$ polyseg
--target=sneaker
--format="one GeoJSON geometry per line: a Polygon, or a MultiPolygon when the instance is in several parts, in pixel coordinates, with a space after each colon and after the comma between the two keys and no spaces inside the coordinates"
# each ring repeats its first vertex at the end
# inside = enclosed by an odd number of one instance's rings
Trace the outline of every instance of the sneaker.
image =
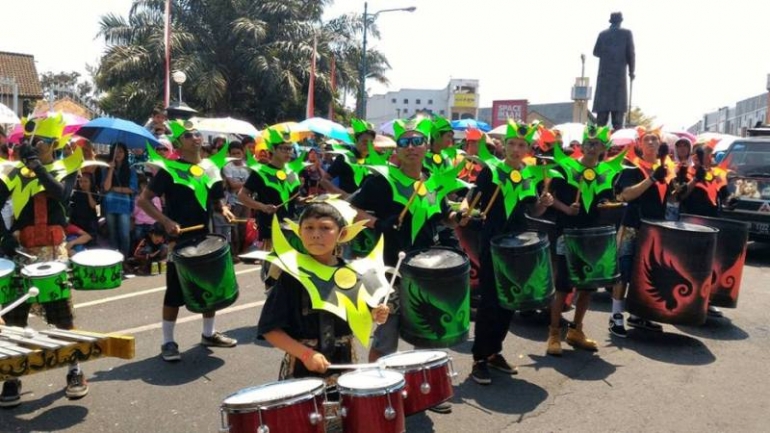
{"type": "Polygon", "coordinates": [[[180,352],[179,352],[177,343],[173,342],[167,342],[161,346],[161,356],[164,361],[171,362],[180,361],[181,359],[180,352]]]}
{"type": "Polygon", "coordinates": [[[201,335],[201,345],[205,346],[216,347],[235,347],[237,344],[237,340],[229,337],[219,332],[215,332],[212,336],[208,337],[201,335]]]}
{"type": "Polygon", "coordinates": [[[11,379],[3,382],[2,394],[0,394],[0,407],[6,408],[10,408],[18,406],[21,402],[20,396],[22,385],[21,380],[15,379],[11,379]]]}
{"type": "Polygon", "coordinates": [[[662,332],[663,330],[661,325],[651,321],[645,319],[639,318],[641,317],[630,316],[627,321],[629,326],[640,329],[643,329],[655,332],[662,332]]]}
{"type": "Polygon", "coordinates": [[[480,360],[475,362],[474,363],[472,368],[471,377],[475,382],[481,385],[488,385],[492,383],[491,377],[487,361],[480,360]]]}
{"type": "Polygon", "coordinates": [[[609,320],[608,330],[611,334],[620,338],[627,338],[627,331],[624,325],[624,316],[620,313],[615,313],[609,320]]]}
{"type": "Polygon", "coordinates": [[[78,372],[70,371],[67,375],[66,379],[67,383],[65,390],[65,394],[68,399],[79,399],[87,395],[89,390],[88,384],[82,372],[78,372]]]}
{"type": "Polygon", "coordinates": [[[444,402],[432,407],[427,410],[429,410],[435,413],[442,414],[447,414],[452,413],[453,409],[451,404],[447,402],[444,402]]]}
{"type": "Polygon", "coordinates": [[[490,367],[507,374],[514,375],[518,374],[517,367],[511,365],[507,361],[502,354],[499,353],[494,355],[490,358],[487,361],[490,367]]]}
{"type": "Polygon", "coordinates": [[[721,318],[724,316],[722,311],[716,307],[709,305],[708,308],[707,314],[709,317],[716,318],[721,318]]]}

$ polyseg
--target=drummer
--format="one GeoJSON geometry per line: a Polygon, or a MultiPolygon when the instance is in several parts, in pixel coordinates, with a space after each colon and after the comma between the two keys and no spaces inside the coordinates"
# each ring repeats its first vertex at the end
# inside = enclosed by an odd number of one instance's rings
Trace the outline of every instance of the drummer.
{"type": "MultiPolygon", "coordinates": [[[[635,167],[625,168],[619,177],[615,186],[618,201],[629,203],[619,229],[619,264],[622,280],[612,288],[612,311],[609,321],[608,329],[611,334],[620,338],[627,338],[623,315],[626,290],[630,281],[636,249],[636,238],[642,219],[659,220],[665,219],[667,205],[670,194],[669,180],[673,175],[673,167],[667,154],[662,165],[658,154],[661,143],[660,131],[657,129],[641,130],[640,139],[642,155],[634,161],[635,167]]],[[[662,333],[662,326],[656,323],[630,314],[628,321],[629,326],[662,333]]]]}
{"type": "MultiPolygon", "coordinates": [[[[205,186],[205,208],[200,202],[192,185],[193,179],[183,178],[166,169],[161,169],[153,178],[137,199],[137,205],[151,217],[163,225],[168,236],[177,238],[175,242],[170,242],[169,251],[173,251],[174,244],[208,234],[212,223],[210,216],[216,211],[230,220],[235,219],[225,202],[224,186],[220,176],[211,187],[205,186]],[[152,202],[153,198],[165,196],[165,213],[161,212],[152,202]],[[181,227],[191,227],[201,225],[202,229],[181,233],[181,227]]],[[[162,313],[162,325],[163,341],[161,347],[161,357],[164,361],[171,362],[179,361],[181,357],[179,347],[174,338],[174,330],[180,306],[185,305],[181,285],[174,262],[167,262],[166,285],[162,313]]],[[[184,165],[189,173],[202,172],[201,161],[202,135],[189,121],[170,121],[170,126],[173,132],[172,143],[181,157],[175,163],[184,165]]],[[[209,347],[233,347],[237,345],[237,341],[215,330],[215,311],[203,313],[203,327],[200,344],[209,347]]],[[[211,176],[218,176],[218,169],[213,173],[205,173],[211,176]]]]}
{"type": "MultiPolygon", "coordinates": [[[[11,257],[20,243],[26,253],[37,257],[36,262],[57,261],[68,261],[65,229],[67,222],[65,210],[77,176],[77,171],[83,159],[80,149],[60,164],[54,165],[54,151],[64,145],[68,138],[61,136],[65,125],[60,115],[41,119],[30,120],[23,125],[25,135],[23,144],[17,149],[20,161],[0,183],[0,202],[4,203],[10,199],[13,204],[15,221],[9,231],[3,223],[3,251],[11,257]],[[30,190],[34,191],[31,197],[26,194],[30,190]],[[18,243],[14,233],[18,233],[18,243]]],[[[41,303],[47,322],[61,329],[74,329],[74,318],[71,298],[41,303]]],[[[78,400],[88,394],[89,387],[80,365],[76,361],[70,364],[66,379],[65,397],[78,400]]],[[[4,382],[0,399],[0,407],[8,408],[20,405],[21,382],[18,378],[4,382]]],[[[4,318],[9,326],[26,327],[31,304],[24,302],[6,314],[4,318]]]]}
{"type": "Polygon", "coordinates": [[[352,158],[340,154],[336,157],[331,165],[326,171],[321,182],[321,187],[329,193],[338,194],[344,198],[351,194],[360,187],[364,180],[370,176],[369,171],[361,164],[365,163],[369,156],[370,147],[376,135],[374,127],[371,123],[358,119],[353,118],[351,123],[355,145],[352,149],[352,158]],[[363,175],[355,176],[358,170],[362,171],[363,175]],[[336,179],[338,182],[338,186],[331,182],[336,179]]]}
{"type": "MultiPolygon", "coordinates": [[[[480,208],[485,210],[480,243],[480,277],[481,299],[476,316],[476,323],[474,331],[473,357],[474,361],[471,378],[479,384],[487,385],[492,383],[489,367],[493,368],[508,374],[517,374],[517,368],[509,364],[502,354],[502,344],[508,332],[513,311],[501,307],[498,298],[491,254],[491,239],[496,235],[526,230],[525,214],[529,208],[529,213],[536,217],[541,216],[549,206],[553,204],[553,197],[547,192],[538,197],[532,196],[517,204],[509,216],[504,205],[506,200],[505,191],[512,191],[511,194],[518,194],[518,188],[502,188],[495,194],[497,187],[493,182],[493,169],[487,164],[477,177],[476,186],[469,195],[472,199],[468,202],[468,196],[462,203],[461,210],[468,212],[471,203],[478,201],[480,208]],[[475,198],[480,193],[480,199],[475,198]]],[[[509,120],[504,141],[505,169],[495,168],[500,174],[501,182],[514,183],[508,173],[521,172],[525,167],[523,160],[530,152],[535,130],[531,125],[521,124],[509,120]]],[[[478,146],[487,146],[483,139],[478,146]]],[[[516,184],[522,183],[525,179],[517,179],[516,184]]]]}
{"type": "MultiPolygon", "coordinates": [[[[427,175],[435,171],[442,171],[454,168],[456,161],[457,151],[454,147],[454,132],[449,121],[443,117],[435,116],[432,120],[432,126],[430,140],[430,149],[424,158],[423,167],[427,175]]],[[[438,229],[439,245],[460,250],[461,246],[453,228],[442,225],[438,229]]],[[[450,199],[458,201],[463,197],[458,198],[453,195],[450,199]]]]}

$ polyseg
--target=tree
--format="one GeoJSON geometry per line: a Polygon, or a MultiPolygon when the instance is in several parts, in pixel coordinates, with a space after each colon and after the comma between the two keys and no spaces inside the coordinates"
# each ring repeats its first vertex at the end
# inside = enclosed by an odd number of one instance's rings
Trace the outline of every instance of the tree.
{"type": "Polygon", "coordinates": [[[653,127],[655,120],[656,116],[649,116],[645,115],[639,107],[633,107],[630,112],[628,122],[627,122],[629,126],[642,126],[649,129],[653,127]]]}
{"type": "Polygon", "coordinates": [[[96,113],[96,102],[93,83],[88,80],[81,80],[81,74],[76,71],[67,72],[63,71],[55,73],[51,71],[40,74],[40,80],[45,99],[58,99],[64,96],[67,96],[84,105],[96,113]]]}
{"type": "MultiPolygon", "coordinates": [[[[231,115],[244,118],[259,126],[284,120],[304,118],[314,35],[317,42],[315,93],[316,106],[325,108],[336,95],[331,94],[331,58],[335,59],[337,90],[340,94],[357,89],[360,66],[360,36],[363,22],[356,15],[345,15],[326,22],[321,21],[323,10],[330,0],[173,0],[171,12],[171,53],[172,70],[183,70],[188,78],[183,87],[184,102],[208,115],[231,115]]],[[[109,44],[95,75],[96,89],[104,93],[99,103],[104,110],[118,116],[142,122],[163,97],[164,69],[164,0],[136,0],[126,18],[110,14],[101,18],[99,35],[109,44]]],[[[386,83],[384,72],[390,67],[383,55],[374,50],[368,52],[369,76],[386,83]]]]}

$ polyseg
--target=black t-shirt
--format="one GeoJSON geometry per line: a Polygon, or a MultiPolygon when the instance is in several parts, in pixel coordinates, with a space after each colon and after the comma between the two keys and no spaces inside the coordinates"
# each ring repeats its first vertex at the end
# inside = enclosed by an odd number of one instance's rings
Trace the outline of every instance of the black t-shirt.
{"type": "MultiPolygon", "coordinates": [[[[527,211],[536,200],[536,197],[529,197],[522,201],[519,201],[509,218],[506,219],[503,192],[500,190],[484,222],[482,231],[485,239],[491,239],[494,235],[526,230],[527,222],[525,215],[527,211]]],[[[476,184],[473,195],[470,199],[473,200],[476,194],[482,194],[477,207],[483,211],[487,206],[491,198],[494,194],[496,187],[492,179],[492,170],[486,166],[477,177],[476,184]]]]}
{"type": "MultiPolygon", "coordinates": [[[[219,181],[213,184],[208,194],[207,209],[203,209],[195,196],[193,189],[183,185],[174,183],[172,176],[164,170],[158,170],[157,174],[151,180],[147,188],[157,196],[165,196],[165,214],[183,228],[203,224],[207,227],[203,230],[208,231],[208,226],[214,208],[213,204],[224,198],[223,182],[219,181]]],[[[199,236],[199,231],[182,234],[180,238],[199,236]]]]}
{"type": "Polygon", "coordinates": [[[686,199],[682,200],[680,204],[680,214],[689,214],[714,217],[718,217],[718,206],[712,203],[706,191],[699,187],[695,187],[686,199]]]}
{"type": "MultiPolygon", "coordinates": [[[[70,212],[69,214],[70,222],[90,232],[98,220],[96,209],[90,206],[87,193],[79,189],[75,189],[70,200],[70,212]]],[[[98,206],[100,199],[99,194],[93,191],[91,196],[98,206]]]]}
{"type": "MultiPolygon", "coordinates": [[[[385,232],[384,261],[386,265],[393,266],[397,263],[399,251],[409,252],[413,250],[431,247],[436,245],[438,241],[438,229],[443,216],[448,215],[449,209],[447,201],[443,200],[440,205],[441,212],[428,219],[422,227],[413,242],[411,232],[411,213],[407,212],[399,230],[392,229],[385,232]]],[[[348,199],[354,207],[367,211],[380,220],[392,217],[397,217],[404,208],[403,204],[396,203],[393,199],[393,191],[387,179],[379,175],[373,175],[366,179],[359,190],[348,199]]],[[[378,238],[381,233],[377,233],[378,238]]]]}
{"type": "MultiPolygon", "coordinates": [[[[66,227],[68,223],[67,219],[68,211],[68,201],[71,194],[77,177],[77,173],[71,173],[63,178],[61,182],[64,188],[63,199],[58,199],[47,195],[46,201],[47,211],[47,224],[66,227]]],[[[29,226],[33,226],[35,222],[34,201],[34,196],[31,197],[10,229],[11,231],[20,230],[29,226]]],[[[11,193],[4,182],[0,182],[0,204],[11,199],[11,193]]],[[[37,194],[49,194],[46,192],[41,192],[37,194]]]]}
{"type": "MultiPolygon", "coordinates": [[[[598,203],[604,200],[611,200],[615,197],[612,187],[594,196],[590,209],[586,210],[581,196],[580,201],[581,205],[579,214],[575,216],[568,215],[558,211],[554,213],[556,220],[555,220],[559,234],[564,228],[588,228],[601,226],[599,211],[597,207],[598,203]]],[[[569,206],[574,203],[577,196],[577,188],[569,184],[566,179],[554,177],[551,182],[550,190],[553,196],[567,206],[569,206]]],[[[564,171],[560,166],[555,169],[564,175],[564,171]]]]}
{"type": "MultiPolygon", "coordinates": [[[[260,175],[252,170],[243,187],[251,192],[259,202],[266,204],[278,206],[284,201],[277,190],[271,187],[266,186],[264,181],[260,175]]],[[[260,232],[260,239],[270,239],[271,227],[273,216],[274,215],[262,212],[257,212],[256,217],[257,224],[260,232]]],[[[296,218],[296,208],[295,201],[293,200],[284,206],[279,206],[276,214],[280,222],[285,218],[296,218]]],[[[294,196],[299,188],[299,186],[291,190],[290,196],[294,196]]],[[[278,170],[278,168],[272,165],[268,166],[278,170]]]]}
{"type": "MultiPolygon", "coordinates": [[[[339,179],[338,187],[349,194],[352,193],[358,189],[358,187],[355,183],[353,170],[348,163],[345,155],[338,155],[328,169],[327,172],[332,179],[339,179]]],[[[357,153],[353,154],[358,157],[357,153]]]]}
{"type": "MultiPolygon", "coordinates": [[[[669,191],[669,186],[666,184],[660,184],[657,182],[651,186],[640,196],[636,199],[628,203],[622,224],[628,227],[637,228],[641,227],[641,219],[654,219],[661,220],[665,219],[666,207],[669,191]],[[661,200],[661,189],[664,192],[661,200]]],[[[645,180],[648,176],[638,167],[625,168],[618,177],[615,187],[616,194],[620,194],[624,189],[635,185],[645,180]]]]}

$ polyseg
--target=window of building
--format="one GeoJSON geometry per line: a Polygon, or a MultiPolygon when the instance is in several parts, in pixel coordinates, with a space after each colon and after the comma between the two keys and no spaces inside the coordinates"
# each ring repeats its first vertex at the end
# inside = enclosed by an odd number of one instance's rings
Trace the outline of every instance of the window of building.
{"type": "Polygon", "coordinates": [[[405,108],[401,111],[405,114],[409,113],[408,112],[408,108],[405,108]]]}
{"type": "Polygon", "coordinates": [[[429,104],[427,105],[431,105],[433,104],[433,100],[431,99],[429,99],[427,103],[429,104]]]}
{"type": "Polygon", "coordinates": [[[421,99],[416,99],[415,103],[418,105],[422,104],[421,103],[421,99]]]}
{"type": "Polygon", "coordinates": [[[394,105],[397,101],[396,98],[392,98],[391,101],[394,105]]]}
{"type": "Polygon", "coordinates": [[[409,102],[409,100],[405,98],[403,101],[404,104],[408,104],[409,102]]]}
{"type": "Polygon", "coordinates": [[[439,114],[443,116],[444,114],[445,116],[445,110],[440,110],[439,114]]]}

